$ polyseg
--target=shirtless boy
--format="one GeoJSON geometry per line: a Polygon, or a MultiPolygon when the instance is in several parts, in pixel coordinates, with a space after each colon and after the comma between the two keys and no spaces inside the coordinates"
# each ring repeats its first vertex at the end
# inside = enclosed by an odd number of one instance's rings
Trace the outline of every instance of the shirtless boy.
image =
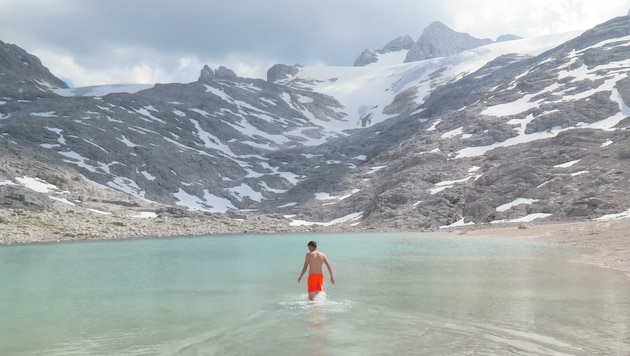
{"type": "Polygon", "coordinates": [[[305,262],[298,280],[300,282],[308,267],[309,270],[308,283],[308,292],[309,298],[312,302],[316,294],[323,291],[324,277],[322,267],[324,263],[328,270],[330,276],[330,280],[333,285],[335,283],[332,269],[325,254],[317,250],[317,241],[310,241],[307,246],[310,252],[306,254],[305,262]]]}

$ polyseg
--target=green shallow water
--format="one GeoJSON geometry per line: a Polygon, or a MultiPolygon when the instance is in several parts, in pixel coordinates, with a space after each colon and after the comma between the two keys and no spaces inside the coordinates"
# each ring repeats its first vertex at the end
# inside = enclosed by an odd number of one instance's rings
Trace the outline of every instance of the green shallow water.
{"type": "Polygon", "coordinates": [[[468,355],[630,355],[630,279],[618,272],[570,262],[572,257],[587,251],[553,246],[537,241],[453,237],[433,234],[323,234],[249,235],[115,241],[1,247],[0,254],[0,355],[179,355],[379,355],[402,354],[427,355],[447,354],[468,355]],[[308,241],[315,238],[332,263],[337,283],[333,287],[326,276],[326,295],[313,302],[307,301],[305,283],[297,284],[308,241]]]}

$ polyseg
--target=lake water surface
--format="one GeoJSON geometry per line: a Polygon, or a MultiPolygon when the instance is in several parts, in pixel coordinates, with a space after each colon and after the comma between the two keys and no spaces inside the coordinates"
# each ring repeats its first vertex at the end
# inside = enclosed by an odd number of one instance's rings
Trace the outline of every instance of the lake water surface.
{"type": "Polygon", "coordinates": [[[557,247],[539,241],[471,238],[429,234],[316,234],[248,235],[94,242],[0,247],[0,355],[84,355],[88,354],[165,355],[383,355],[398,354],[431,355],[630,355],[630,279],[621,273],[571,262],[572,257],[588,251],[557,247]],[[337,282],[333,287],[326,276],[326,295],[313,302],[307,301],[305,280],[297,282],[307,250],[306,245],[311,238],[318,241],[320,250],[328,254],[337,282]]]}

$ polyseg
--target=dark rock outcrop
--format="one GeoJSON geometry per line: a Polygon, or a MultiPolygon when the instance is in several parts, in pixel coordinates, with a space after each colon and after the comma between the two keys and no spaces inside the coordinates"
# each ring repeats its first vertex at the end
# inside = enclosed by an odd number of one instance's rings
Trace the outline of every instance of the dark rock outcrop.
{"type": "Polygon", "coordinates": [[[267,80],[269,83],[273,83],[279,80],[281,80],[293,75],[297,74],[299,65],[290,66],[282,64],[276,64],[270,68],[267,72],[267,80]]]}

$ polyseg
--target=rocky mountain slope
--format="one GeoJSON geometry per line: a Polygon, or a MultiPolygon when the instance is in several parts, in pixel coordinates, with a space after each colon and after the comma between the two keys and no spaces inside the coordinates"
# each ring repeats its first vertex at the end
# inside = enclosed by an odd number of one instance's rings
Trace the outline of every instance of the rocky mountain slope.
{"type": "Polygon", "coordinates": [[[207,213],[243,212],[249,215],[282,216],[293,224],[342,224],[378,229],[394,228],[425,229],[464,224],[509,221],[588,219],[627,212],[630,207],[628,128],[630,109],[630,17],[618,17],[585,32],[470,46],[451,41],[452,30],[428,31],[431,43],[449,43],[447,51],[408,61],[413,46],[407,37],[398,38],[368,62],[352,67],[311,67],[276,65],[269,70],[267,80],[242,78],[228,68],[202,68],[198,81],[147,86],[112,86],[69,89],[35,58],[14,45],[0,43],[0,153],[4,161],[0,169],[0,207],[7,209],[90,209],[121,214],[120,205],[153,212],[196,211],[207,213]]]}

